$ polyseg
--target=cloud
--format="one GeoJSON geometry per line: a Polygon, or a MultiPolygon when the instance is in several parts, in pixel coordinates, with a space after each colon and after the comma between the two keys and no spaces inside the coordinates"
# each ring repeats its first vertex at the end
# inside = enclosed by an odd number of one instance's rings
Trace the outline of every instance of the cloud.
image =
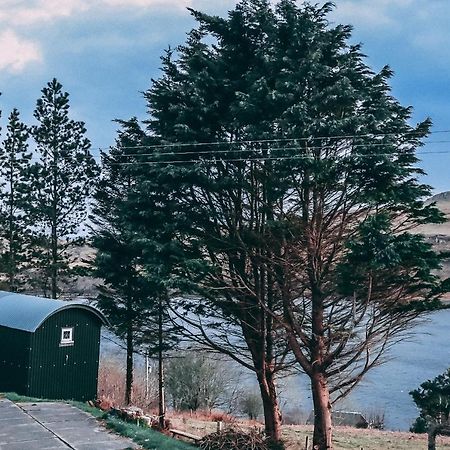
{"type": "Polygon", "coordinates": [[[134,11],[147,10],[154,8],[161,10],[185,8],[192,5],[193,0],[0,0],[0,30],[7,30],[0,32],[0,68],[10,72],[19,72],[25,69],[30,62],[42,61],[43,48],[46,44],[44,38],[37,38],[33,41],[27,36],[39,36],[48,26],[63,20],[73,19],[78,20],[86,14],[97,17],[110,13],[114,14],[117,10],[126,8],[134,11]]]}
{"type": "Polygon", "coordinates": [[[39,46],[32,42],[20,37],[12,30],[7,30],[0,33],[0,70],[6,70],[14,73],[22,71],[27,65],[33,62],[40,62],[42,59],[42,55],[39,46]]]}
{"type": "Polygon", "coordinates": [[[15,26],[26,26],[46,23],[84,13],[93,11],[101,13],[107,10],[113,10],[116,8],[150,9],[151,8],[180,8],[184,9],[188,6],[192,6],[192,0],[87,0],[25,0],[19,1],[3,0],[0,5],[0,21],[15,26]]]}
{"type": "Polygon", "coordinates": [[[398,26],[401,22],[401,11],[408,8],[413,4],[415,0],[379,0],[375,1],[371,0],[343,0],[337,3],[337,7],[333,15],[341,22],[355,24],[371,29],[391,27],[398,26]]]}
{"type": "Polygon", "coordinates": [[[179,8],[184,10],[187,7],[192,7],[192,0],[128,0],[103,0],[101,1],[105,6],[114,7],[122,7],[133,8],[137,7],[146,9],[151,8],[165,6],[174,7],[179,8]]]}
{"type": "Polygon", "coordinates": [[[12,1],[2,2],[0,9],[0,20],[14,26],[26,26],[51,21],[59,18],[68,17],[74,14],[86,11],[89,7],[89,2],[82,0],[42,0],[26,1],[19,2],[12,1]]]}

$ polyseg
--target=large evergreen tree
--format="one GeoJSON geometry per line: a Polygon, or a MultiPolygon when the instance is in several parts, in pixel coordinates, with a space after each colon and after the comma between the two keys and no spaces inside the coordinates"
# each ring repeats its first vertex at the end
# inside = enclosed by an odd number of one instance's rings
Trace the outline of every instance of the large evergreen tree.
{"type": "Polygon", "coordinates": [[[29,227],[30,223],[26,211],[27,199],[29,192],[28,174],[31,161],[31,154],[28,150],[29,129],[20,120],[20,114],[16,108],[9,114],[6,137],[3,142],[0,157],[0,176],[4,183],[0,197],[1,206],[0,219],[0,238],[2,242],[3,250],[0,260],[0,270],[6,277],[6,286],[8,291],[16,292],[24,287],[25,278],[24,269],[28,266],[27,261],[30,255],[30,242],[29,227]]]}
{"type": "Polygon", "coordinates": [[[53,299],[58,297],[63,276],[69,273],[71,260],[70,253],[71,246],[80,241],[80,228],[87,215],[88,200],[98,173],[98,167],[90,152],[90,142],[86,136],[86,130],[83,122],[72,120],[69,115],[69,94],[63,91],[61,83],[54,79],[43,88],[41,97],[37,102],[34,114],[38,124],[32,127],[32,135],[36,143],[36,154],[38,161],[32,165],[30,178],[33,185],[30,197],[30,217],[33,221],[33,229],[36,245],[33,259],[35,263],[39,287],[45,295],[50,295],[53,299]]]}
{"type": "MultiPolygon", "coordinates": [[[[122,126],[115,144],[108,153],[102,153],[102,175],[94,194],[94,206],[91,217],[94,225],[92,243],[96,250],[95,267],[95,275],[105,281],[99,288],[98,305],[108,317],[116,334],[126,342],[127,355],[126,386],[126,404],[131,403],[133,379],[133,355],[139,346],[150,356],[158,356],[162,365],[162,352],[172,346],[174,342],[171,336],[164,299],[168,296],[163,281],[149,262],[155,260],[154,252],[149,251],[148,242],[142,234],[136,233],[135,226],[136,215],[133,211],[136,200],[144,195],[139,190],[143,185],[136,183],[141,172],[135,165],[142,146],[148,139],[135,118],[128,121],[118,121],[122,126]]],[[[156,224],[149,224],[150,228],[156,224]]]]}
{"type": "Polygon", "coordinates": [[[410,233],[417,224],[442,220],[438,212],[421,201],[431,190],[417,181],[418,168],[415,151],[431,128],[429,119],[415,126],[410,125],[411,109],[401,106],[390,94],[388,81],[393,72],[387,67],[375,74],[366,64],[359,46],[349,45],[350,26],[331,26],[326,18],[332,5],[299,7],[294,0],[282,0],[273,8],[268,0],[241,0],[226,19],[191,11],[200,26],[191,32],[186,43],[163,57],[163,74],[146,93],[150,115],[149,130],[161,142],[173,143],[148,156],[147,165],[166,191],[166,198],[176,203],[175,234],[186,258],[180,269],[185,288],[198,294],[188,306],[208,315],[214,338],[228,336],[220,331],[220,318],[244,342],[260,385],[268,434],[275,440],[280,440],[280,417],[276,400],[274,376],[279,369],[280,343],[286,338],[297,362],[310,379],[315,412],[314,445],[318,450],[332,449],[331,403],[354,387],[371,367],[381,362],[383,354],[391,344],[403,336],[421,313],[438,305],[439,282],[431,272],[439,266],[438,259],[421,237],[410,233]]]}
{"type": "Polygon", "coordinates": [[[136,181],[132,170],[127,165],[134,160],[127,155],[135,149],[128,150],[129,146],[139,145],[144,135],[135,120],[128,123],[123,123],[115,146],[107,153],[102,153],[102,175],[94,194],[94,205],[92,220],[94,224],[93,245],[96,250],[95,267],[96,276],[104,280],[104,285],[99,287],[98,305],[108,317],[116,334],[126,342],[127,356],[125,402],[130,405],[132,398],[133,370],[133,354],[135,350],[137,338],[143,324],[148,318],[149,309],[153,309],[154,287],[146,281],[142,272],[142,246],[136,241],[127,221],[127,213],[128,201],[132,191],[136,188],[136,181]]]}

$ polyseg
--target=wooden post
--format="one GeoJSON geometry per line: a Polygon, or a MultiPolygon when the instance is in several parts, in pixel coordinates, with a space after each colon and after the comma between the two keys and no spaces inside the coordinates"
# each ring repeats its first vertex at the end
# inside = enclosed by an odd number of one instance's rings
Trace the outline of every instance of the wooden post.
{"type": "Polygon", "coordinates": [[[217,432],[220,433],[223,429],[223,421],[219,420],[217,422],[217,432]]]}
{"type": "Polygon", "coordinates": [[[306,436],[305,443],[305,450],[308,450],[309,442],[309,436],[306,436]]]}

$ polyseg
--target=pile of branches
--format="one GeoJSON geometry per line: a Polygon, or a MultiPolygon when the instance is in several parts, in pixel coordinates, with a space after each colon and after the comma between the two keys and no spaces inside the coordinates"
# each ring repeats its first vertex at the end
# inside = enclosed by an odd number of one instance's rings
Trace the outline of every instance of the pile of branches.
{"type": "Polygon", "coordinates": [[[222,431],[210,434],[202,438],[199,444],[201,450],[267,450],[269,449],[265,435],[257,430],[244,431],[232,428],[222,431]]]}

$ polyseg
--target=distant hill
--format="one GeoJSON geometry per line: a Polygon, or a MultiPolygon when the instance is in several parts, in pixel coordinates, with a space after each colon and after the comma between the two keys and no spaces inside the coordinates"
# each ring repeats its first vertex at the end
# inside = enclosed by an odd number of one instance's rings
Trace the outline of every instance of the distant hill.
{"type": "MultiPolygon", "coordinates": [[[[428,204],[434,203],[445,215],[448,221],[441,224],[429,224],[421,226],[413,231],[419,233],[426,237],[428,241],[432,244],[434,249],[438,252],[450,252],[450,191],[446,191],[435,195],[425,202],[428,204]]],[[[439,273],[440,277],[445,278],[450,278],[450,260],[445,260],[442,264],[442,269],[439,273]]],[[[450,293],[445,296],[450,301],[450,293]]]]}
{"type": "Polygon", "coordinates": [[[445,214],[448,220],[444,223],[440,224],[429,224],[419,227],[418,232],[426,236],[430,236],[437,237],[439,236],[446,237],[450,240],[450,191],[446,191],[435,195],[429,199],[426,203],[428,204],[435,203],[438,208],[445,214]]]}

